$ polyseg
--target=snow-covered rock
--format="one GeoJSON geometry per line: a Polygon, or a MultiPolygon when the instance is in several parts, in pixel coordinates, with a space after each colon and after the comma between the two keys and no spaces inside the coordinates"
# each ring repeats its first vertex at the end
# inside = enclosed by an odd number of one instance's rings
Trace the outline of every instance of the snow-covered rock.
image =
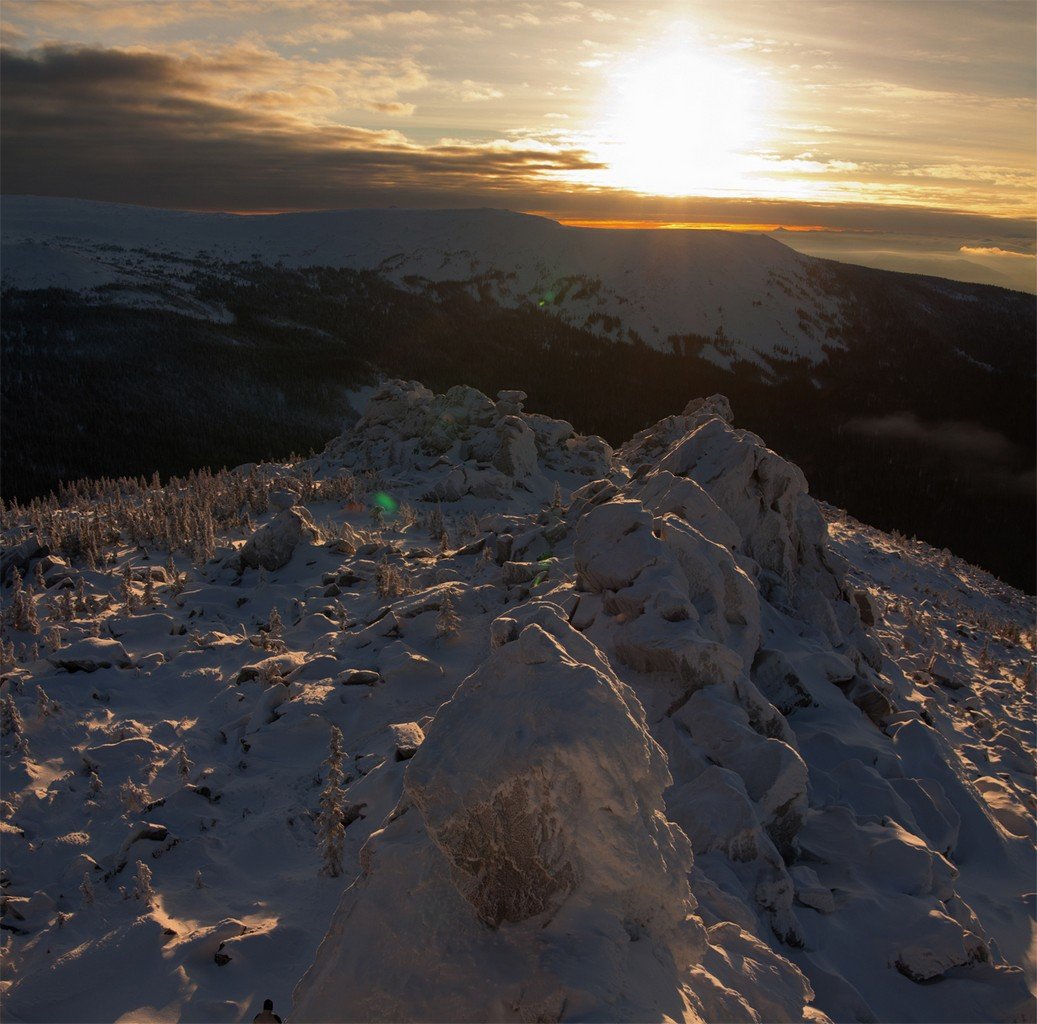
{"type": "Polygon", "coordinates": [[[257,530],[230,562],[239,570],[260,568],[270,571],[275,571],[282,568],[288,563],[300,543],[319,540],[319,532],[305,510],[289,506],[278,512],[272,520],[257,530]]]}

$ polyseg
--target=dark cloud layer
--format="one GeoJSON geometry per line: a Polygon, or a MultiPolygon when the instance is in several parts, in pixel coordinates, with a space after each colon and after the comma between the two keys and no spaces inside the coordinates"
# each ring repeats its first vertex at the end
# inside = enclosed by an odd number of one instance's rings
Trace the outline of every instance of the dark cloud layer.
{"type": "Polygon", "coordinates": [[[214,76],[233,76],[235,69],[154,53],[51,47],[29,54],[5,49],[0,60],[3,190],[193,208],[243,209],[323,207],[411,200],[464,191],[483,194],[528,190],[531,180],[541,175],[590,169],[597,166],[579,151],[525,146],[442,144],[419,148],[395,132],[312,124],[296,114],[221,95],[214,76]]]}
{"type": "MultiPolygon", "coordinates": [[[[256,89],[276,55],[257,51],[205,55],[51,45],[31,52],[6,48],[0,55],[0,164],[3,192],[73,197],[198,210],[271,210],[408,206],[504,206],[569,219],[812,224],[835,228],[981,237],[1032,239],[1032,224],[953,212],[883,206],[735,199],[654,197],[570,184],[564,178],[600,166],[579,149],[528,142],[413,144],[397,131],[378,131],[321,122],[300,101],[309,93],[330,90],[336,79],[296,81],[283,91],[256,89]]],[[[390,93],[375,100],[376,108],[400,105],[390,93]]]]}
{"type": "Polygon", "coordinates": [[[916,444],[961,460],[963,474],[979,475],[1003,489],[1032,495],[1037,484],[1033,470],[1025,467],[1028,461],[1024,452],[1004,434],[974,422],[955,420],[925,422],[910,412],[898,412],[880,417],[862,417],[851,419],[846,425],[846,429],[861,436],[916,444]]]}

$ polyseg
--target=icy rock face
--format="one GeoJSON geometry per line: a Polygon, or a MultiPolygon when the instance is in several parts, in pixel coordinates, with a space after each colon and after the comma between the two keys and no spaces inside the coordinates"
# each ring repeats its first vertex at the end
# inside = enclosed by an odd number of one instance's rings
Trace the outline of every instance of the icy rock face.
{"type": "Polygon", "coordinates": [[[371,840],[364,856],[365,873],[346,897],[340,931],[333,929],[296,993],[296,1020],[401,1019],[401,992],[408,994],[403,1020],[559,1020],[563,1012],[595,1019],[645,1019],[681,1002],[682,973],[706,950],[705,932],[690,914],[695,905],[685,878],[692,861],[688,840],[662,813],[662,791],[670,782],[663,753],[648,734],[641,705],[555,607],[547,607],[511,641],[498,646],[440,711],[405,774],[405,798],[389,825],[371,840]],[[501,983],[458,990],[447,982],[459,973],[501,983]],[[647,955],[654,963],[651,975],[638,976],[633,962],[647,955]],[[421,949],[420,959],[401,950],[401,940],[421,949]],[[572,934],[585,936],[586,949],[571,946],[572,934]],[[405,904],[397,901],[402,885],[412,896],[405,904]]]}

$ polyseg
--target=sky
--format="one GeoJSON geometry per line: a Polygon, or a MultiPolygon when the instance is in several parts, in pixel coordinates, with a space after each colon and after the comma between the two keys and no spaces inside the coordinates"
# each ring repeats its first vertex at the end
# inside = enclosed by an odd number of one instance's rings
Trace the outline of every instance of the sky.
{"type": "Polygon", "coordinates": [[[1031,0],[898,0],[657,3],[604,1],[383,3],[330,0],[4,0],[0,30],[0,185],[4,192],[68,196],[186,209],[245,212],[390,206],[504,207],[592,226],[724,226],[773,231],[797,248],[839,258],[1008,283],[1034,290],[1037,201],[1037,7],[1031,0]]]}

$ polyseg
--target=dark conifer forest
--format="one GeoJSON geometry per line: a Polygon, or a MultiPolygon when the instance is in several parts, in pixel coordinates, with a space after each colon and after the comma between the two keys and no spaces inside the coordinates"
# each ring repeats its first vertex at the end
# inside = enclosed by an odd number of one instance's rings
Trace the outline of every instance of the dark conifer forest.
{"type": "Polygon", "coordinates": [[[194,271],[195,296],[230,310],[230,323],[207,322],[169,309],[121,305],[118,295],[86,298],[70,291],[6,291],[3,296],[2,495],[23,500],[52,490],[59,481],[86,476],[181,474],[193,468],[228,466],[318,449],[352,421],[347,391],[385,375],[420,380],[436,391],[462,382],[489,393],[516,387],[528,393],[527,409],[570,420],[580,432],[600,434],[615,444],[700,395],[723,391],[731,400],[738,425],[754,431],[804,470],[815,494],[865,521],[949,548],[1031,593],[1035,590],[1033,401],[1035,316],[1033,298],[1019,293],[825,263],[828,285],[850,298],[851,322],[832,341],[825,364],[770,359],[771,374],[745,362],[725,370],[695,354],[706,338],[672,338],[670,352],[657,351],[638,340],[610,343],[537,307],[503,309],[471,282],[428,284],[406,291],[374,273],[317,267],[301,271],[251,264],[194,271]]]}

